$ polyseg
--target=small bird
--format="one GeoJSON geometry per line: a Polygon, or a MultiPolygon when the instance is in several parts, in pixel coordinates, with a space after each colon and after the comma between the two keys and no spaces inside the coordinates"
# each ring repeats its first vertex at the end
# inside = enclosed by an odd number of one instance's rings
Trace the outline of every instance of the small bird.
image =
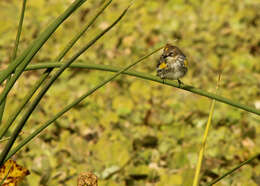
{"type": "Polygon", "coordinates": [[[166,79],[174,80],[178,80],[179,86],[179,88],[181,84],[184,84],[179,80],[187,73],[188,69],[188,62],[185,55],[183,53],[179,48],[170,44],[166,44],[165,48],[164,46],[163,54],[161,55],[159,60],[157,64],[157,76],[159,76],[163,81],[166,79]]]}

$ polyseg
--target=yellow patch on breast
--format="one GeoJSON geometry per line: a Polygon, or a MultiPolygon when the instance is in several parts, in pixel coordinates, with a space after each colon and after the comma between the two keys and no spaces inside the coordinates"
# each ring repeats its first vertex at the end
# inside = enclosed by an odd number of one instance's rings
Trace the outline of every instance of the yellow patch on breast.
{"type": "Polygon", "coordinates": [[[185,58],[184,62],[184,66],[187,67],[188,67],[188,62],[185,58]]]}
{"type": "Polygon", "coordinates": [[[164,62],[163,62],[159,65],[159,69],[163,69],[167,67],[166,63],[164,62]]]}

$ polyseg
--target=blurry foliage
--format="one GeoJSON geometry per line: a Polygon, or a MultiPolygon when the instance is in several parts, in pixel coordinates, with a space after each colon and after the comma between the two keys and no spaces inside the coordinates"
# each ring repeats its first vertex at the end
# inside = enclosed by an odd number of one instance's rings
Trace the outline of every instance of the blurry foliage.
{"type": "MultiPolygon", "coordinates": [[[[99,178],[99,185],[147,185],[152,182],[158,185],[191,185],[200,144],[210,105],[209,99],[170,87],[122,75],[114,81],[91,96],[57,121],[18,154],[15,157],[30,170],[32,174],[28,177],[26,185],[75,185],[78,173],[89,171],[95,173],[99,178]],[[148,136],[157,142],[152,148],[143,141],[148,136]],[[140,143],[137,149],[133,147],[137,139],[140,143]],[[114,171],[115,173],[109,179],[103,180],[114,171]],[[133,153],[138,153],[135,158],[131,159],[133,153]]],[[[179,46],[189,58],[189,72],[182,82],[210,91],[214,90],[219,72],[222,71],[220,94],[224,96],[258,108],[260,100],[260,2],[253,0],[240,1],[182,0],[152,0],[148,1],[135,1],[129,12],[122,22],[106,35],[93,47],[79,58],[85,63],[103,64],[124,67],[151,49],[168,42],[179,46]]],[[[208,182],[260,151],[260,119],[256,116],[217,102],[213,118],[213,127],[209,133],[205,159],[202,170],[202,182],[208,182]]],[[[24,130],[24,135],[29,134],[37,127],[81,94],[109,76],[108,72],[73,69],[65,71],[40,103],[24,130]]],[[[103,1],[88,0],[82,8],[62,25],[34,58],[33,62],[48,62],[54,59],[59,52],[84,23],[88,21],[103,1]]],[[[37,0],[39,1],[28,1],[19,51],[23,50],[49,22],[63,11],[71,1],[56,0],[52,1],[37,0]]],[[[5,68],[9,61],[14,42],[21,2],[17,0],[0,1],[0,52],[1,68],[5,68]]],[[[223,180],[216,185],[249,185],[255,186],[260,184],[259,163],[255,161],[223,180]]],[[[126,5],[126,1],[120,0],[114,2],[97,21],[91,29],[65,58],[69,58],[77,49],[110,23],[126,5]]],[[[4,123],[22,98],[39,76],[42,71],[25,72],[8,98],[4,123]]],[[[134,68],[139,71],[155,74],[156,61],[160,54],[156,54],[134,68]]]]}

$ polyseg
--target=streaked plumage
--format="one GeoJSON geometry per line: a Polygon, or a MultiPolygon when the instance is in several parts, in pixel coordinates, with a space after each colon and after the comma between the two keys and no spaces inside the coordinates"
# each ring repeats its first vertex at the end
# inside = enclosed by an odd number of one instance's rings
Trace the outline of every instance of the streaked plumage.
{"type": "Polygon", "coordinates": [[[168,44],[167,44],[164,49],[163,53],[160,58],[157,64],[157,76],[158,76],[163,79],[178,80],[180,84],[180,82],[179,78],[182,78],[186,74],[188,69],[187,67],[188,63],[186,57],[183,53],[178,47],[168,44]]]}

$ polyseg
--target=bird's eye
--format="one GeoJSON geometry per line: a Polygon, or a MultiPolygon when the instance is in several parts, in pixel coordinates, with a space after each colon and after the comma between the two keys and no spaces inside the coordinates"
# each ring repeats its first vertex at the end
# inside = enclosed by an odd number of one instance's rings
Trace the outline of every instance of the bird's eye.
{"type": "Polygon", "coordinates": [[[174,54],[175,53],[171,52],[170,51],[169,56],[174,56],[174,54]]]}

